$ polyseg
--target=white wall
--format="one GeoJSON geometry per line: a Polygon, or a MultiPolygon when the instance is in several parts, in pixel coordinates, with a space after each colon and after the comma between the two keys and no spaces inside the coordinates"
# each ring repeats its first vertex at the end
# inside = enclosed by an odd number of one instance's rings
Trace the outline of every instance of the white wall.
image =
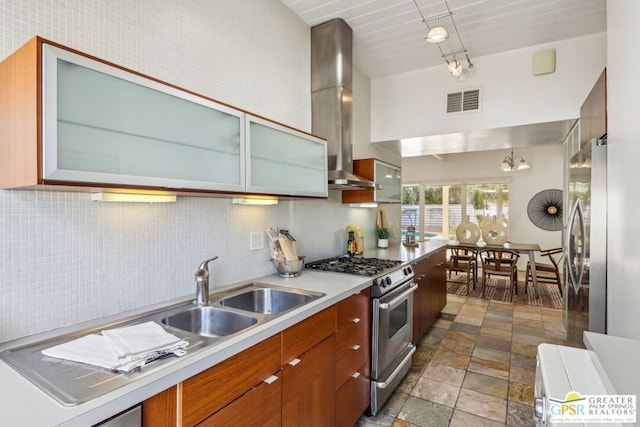
{"type": "MultiPolygon", "coordinates": [[[[370,143],[371,139],[370,126],[371,122],[370,111],[370,79],[354,68],[353,73],[353,93],[354,97],[353,110],[353,159],[375,158],[393,165],[400,166],[402,162],[399,147],[393,151],[375,144],[370,143]]],[[[398,204],[380,204],[378,209],[383,210],[386,214],[390,231],[390,243],[398,243],[400,240],[400,234],[401,206],[398,204]]],[[[376,244],[371,240],[372,246],[376,244]]],[[[359,208],[366,209],[372,210],[369,208],[359,208]]]]}
{"type": "Polygon", "coordinates": [[[460,82],[450,76],[445,65],[371,80],[371,101],[372,141],[382,141],[519,125],[577,118],[580,106],[604,67],[606,60],[606,35],[603,33],[574,39],[472,59],[475,66],[468,81],[460,82]],[[444,114],[446,93],[481,87],[482,111],[471,114],[444,114]],[[547,48],[556,48],[556,73],[533,77],[531,60],[533,52],[547,48]]]}
{"type": "Polygon", "coordinates": [[[608,334],[640,339],[640,288],[638,284],[640,276],[640,224],[637,219],[637,213],[640,206],[638,191],[638,161],[640,154],[638,119],[639,109],[636,101],[640,95],[640,86],[637,82],[637,70],[640,65],[640,59],[632,54],[640,37],[640,2],[624,0],[609,0],[607,4],[607,25],[608,29],[607,52],[608,117],[608,240],[607,244],[608,308],[608,334]]]}
{"type": "MultiPolygon", "coordinates": [[[[452,184],[494,182],[509,182],[509,239],[514,242],[537,243],[544,249],[560,247],[562,242],[562,231],[547,231],[539,228],[530,221],[527,212],[528,203],[534,195],[545,189],[563,189],[563,146],[559,144],[549,144],[532,147],[520,148],[514,151],[514,155],[524,157],[531,167],[530,169],[506,173],[500,171],[499,167],[503,158],[510,154],[510,150],[501,150],[443,155],[443,161],[430,156],[404,158],[402,163],[403,171],[403,185],[422,182],[426,184],[452,184]]],[[[519,264],[519,268],[526,268],[526,256],[519,264]]]]}
{"type": "MultiPolygon", "coordinates": [[[[221,258],[211,265],[214,287],[276,272],[269,260],[269,250],[249,251],[249,231],[260,231],[272,225],[291,230],[298,242],[298,251],[312,260],[344,253],[347,223],[362,225],[369,245],[374,243],[375,210],[351,209],[340,204],[340,193],[332,191],[329,200],[287,201],[275,207],[247,207],[232,205],[228,199],[183,197],[174,205],[98,204],[90,202],[88,193],[0,190],[0,342],[11,339],[195,293],[193,274],[200,261],[215,254],[221,258]]],[[[36,34],[203,94],[305,130],[311,129],[310,76],[310,29],[278,0],[220,0],[213,2],[176,2],[169,0],[143,0],[134,2],[66,0],[61,2],[6,0],[0,2],[0,61],[36,34]]],[[[357,108],[368,110],[368,104],[357,108]]]]}

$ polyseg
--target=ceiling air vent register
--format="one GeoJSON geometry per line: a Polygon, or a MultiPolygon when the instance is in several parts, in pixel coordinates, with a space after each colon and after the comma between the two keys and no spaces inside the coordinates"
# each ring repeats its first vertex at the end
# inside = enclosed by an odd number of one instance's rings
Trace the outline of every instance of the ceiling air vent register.
{"type": "Polygon", "coordinates": [[[452,92],[447,94],[446,111],[447,114],[475,111],[480,111],[480,89],[473,89],[459,92],[452,92]]]}

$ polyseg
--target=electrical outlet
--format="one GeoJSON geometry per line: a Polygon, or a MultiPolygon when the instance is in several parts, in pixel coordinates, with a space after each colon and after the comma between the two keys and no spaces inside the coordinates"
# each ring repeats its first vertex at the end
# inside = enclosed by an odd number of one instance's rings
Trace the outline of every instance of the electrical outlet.
{"type": "Polygon", "coordinates": [[[264,248],[264,238],[263,240],[264,233],[261,231],[257,231],[255,232],[250,232],[250,250],[259,250],[264,248]]]}

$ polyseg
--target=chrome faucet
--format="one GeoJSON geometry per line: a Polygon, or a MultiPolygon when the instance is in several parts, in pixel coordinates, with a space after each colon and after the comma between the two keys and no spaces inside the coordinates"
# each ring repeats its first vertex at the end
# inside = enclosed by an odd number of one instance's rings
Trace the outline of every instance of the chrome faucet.
{"type": "Polygon", "coordinates": [[[200,265],[195,273],[196,287],[196,298],[195,303],[199,306],[204,306],[208,305],[209,301],[209,274],[208,263],[218,258],[218,256],[213,257],[213,258],[203,261],[200,265]]]}

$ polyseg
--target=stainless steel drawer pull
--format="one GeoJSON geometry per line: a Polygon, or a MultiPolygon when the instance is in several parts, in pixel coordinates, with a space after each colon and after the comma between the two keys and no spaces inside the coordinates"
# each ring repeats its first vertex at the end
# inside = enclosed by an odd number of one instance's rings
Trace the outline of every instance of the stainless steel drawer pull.
{"type": "Polygon", "coordinates": [[[289,362],[290,367],[291,366],[295,366],[301,362],[301,360],[296,358],[289,362]]]}
{"type": "Polygon", "coordinates": [[[355,345],[351,348],[355,351],[356,351],[360,349],[362,347],[359,345],[355,345]]]}
{"type": "Polygon", "coordinates": [[[268,384],[272,384],[273,383],[279,379],[280,378],[274,375],[271,375],[271,376],[264,380],[264,382],[268,384]]]}
{"type": "Polygon", "coordinates": [[[357,318],[355,318],[351,321],[354,323],[358,323],[362,320],[361,319],[356,317],[357,318]]]}
{"type": "Polygon", "coordinates": [[[356,379],[360,377],[358,376],[362,375],[358,372],[356,372],[351,376],[356,379]]]}

